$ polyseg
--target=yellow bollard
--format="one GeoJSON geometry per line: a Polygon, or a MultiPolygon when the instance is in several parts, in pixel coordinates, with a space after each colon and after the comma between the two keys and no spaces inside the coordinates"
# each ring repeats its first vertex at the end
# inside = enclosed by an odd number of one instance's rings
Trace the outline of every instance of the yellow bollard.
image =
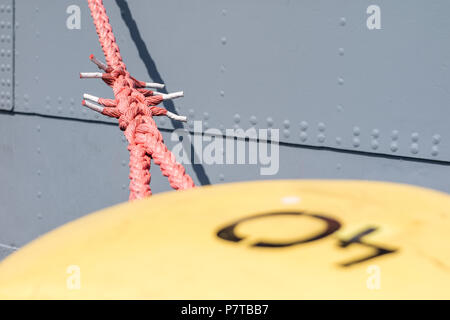
{"type": "Polygon", "coordinates": [[[114,206],[69,223],[39,238],[0,263],[0,298],[5,299],[450,299],[450,197],[442,193],[410,186],[377,182],[343,181],[300,181],[290,180],[242,183],[203,187],[185,191],[160,194],[147,199],[114,206]]]}

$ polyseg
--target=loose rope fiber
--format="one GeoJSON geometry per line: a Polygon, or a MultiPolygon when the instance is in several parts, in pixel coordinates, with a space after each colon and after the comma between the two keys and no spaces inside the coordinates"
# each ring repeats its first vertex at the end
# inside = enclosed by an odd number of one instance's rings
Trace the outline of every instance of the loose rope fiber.
{"type": "Polygon", "coordinates": [[[90,60],[97,65],[105,73],[80,73],[80,78],[100,78],[113,89],[115,99],[104,99],[88,94],[84,95],[83,105],[107,116],[117,118],[120,127],[128,141],[128,149],[130,153],[130,177],[130,200],[143,198],[151,195],[150,182],[151,178],[150,169],[151,159],[159,166],[164,176],[168,177],[171,187],[177,190],[189,189],[195,187],[193,180],[185,171],[184,167],[176,161],[175,156],[167,148],[152,116],[164,116],[181,121],[186,121],[185,117],[176,115],[163,108],[155,106],[165,100],[183,96],[182,92],[163,94],[145,88],[164,88],[163,84],[141,82],[130,76],[123,61],[102,0],[88,0],[89,7],[106,60],[106,64],[98,60],[91,54],[90,60]]]}

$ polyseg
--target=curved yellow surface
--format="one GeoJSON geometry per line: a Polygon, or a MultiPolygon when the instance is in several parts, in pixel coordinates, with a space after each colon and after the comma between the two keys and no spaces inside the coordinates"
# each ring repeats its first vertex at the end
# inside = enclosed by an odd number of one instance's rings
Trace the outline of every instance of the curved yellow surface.
{"type": "Polygon", "coordinates": [[[450,196],[441,193],[409,186],[384,183],[349,181],[296,181],[292,180],[243,183],[204,187],[193,190],[161,194],[145,200],[115,206],[74,221],[43,236],[12,255],[0,264],[0,298],[65,299],[148,299],[341,299],[450,298],[450,196]]]}

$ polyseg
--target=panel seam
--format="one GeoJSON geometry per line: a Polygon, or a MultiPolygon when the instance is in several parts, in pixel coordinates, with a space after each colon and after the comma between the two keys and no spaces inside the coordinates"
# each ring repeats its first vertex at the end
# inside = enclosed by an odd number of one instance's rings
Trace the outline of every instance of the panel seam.
{"type": "MultiPolygon", "coordinates": [[[[450,160],[438,160],[422,158],[418,158],[406,156],[372,152],[359,150],[354,150],[338,148],[327,146],[319,146],[303,144],[292,143],[279,141],[277,144],[281,146],[304,149],[329,151],[339,153],[351,154],[355,155],[378,158],[383,158],[387,159],[412,162],[433,164],[437,165],[450,166],[450,160]]],[[[15,115],[13,114],[28,116],[34,116],[58,120],[70,121],[88,123],[94,123],[112,126],[117,126],[117,123],[109,122],[98,120],[81,119],[77,118],[65,117],[36,113],[24,112],[17,111],[13,112],[5,110],[0,110],[0,114],[15,115]]],[[[213,135],[206,133],[207,136],[215,136],[224,138],[241,140],[243,139],[235,136],[220,135],[213,135]]],[[[159,128],[160,131],[170,133],[176,129],[159,128]]],[[[185,129],[190,135],[200,134],[200,132],[195,132],[185,129]]],[[[258,139],[251,139],[252,141],[261,142],[268,142],[258,139]]]]}

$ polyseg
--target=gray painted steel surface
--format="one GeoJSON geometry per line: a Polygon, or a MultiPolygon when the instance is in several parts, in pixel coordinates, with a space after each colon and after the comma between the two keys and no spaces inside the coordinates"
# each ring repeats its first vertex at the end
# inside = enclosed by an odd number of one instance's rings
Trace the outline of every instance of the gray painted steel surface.
{"type": "MultiPolygon", "coordinates": [[[[133,76],[144,81],[165,82],[169,91],[185,90],[185,98],[163,104],[167,109],[188,116],[190,120],[184,127],[192,133],[194,120],[202,120],[204,128],[231,129],[239,127],[276,128],[280,130],[280,171],[274,176],[260,176],[259,165],[186,165],[187,169],[198,185],[259,179],[298,178],[382,180],[412,184],[450,192],[450,129],[448,125],[450,89],[449,1],[372,1],[262,0],[232,1],[183,0],[156,1],[104,1],[124,60],[133,76]],[[367,6],[377,4],[381,10],[381,30],[369,30],[366,25],[367,6]]],[[[98,71],[88,58],[91,53],[103,58],[86,1],[75,0],[0,1],[0,110],[0,117],[0,258],[47,231],[90,212],[127,200],[128,192],[128,155],[124,138],[115,121],[79,106],[84,92],[111,99],[112,91],[100,79],[79,80],[79,71],[98,71]],[[67,8],[72,5],[80,6],[81,29],[67,29],[67,8]]],[[[156,165],[152,165],[152,192],[169,191],[170,187],[156,165]]],[[[159,117],[157,121],[170,148],[176,143],[170,139],[171,131],[183,125],[159,117]]]]}

